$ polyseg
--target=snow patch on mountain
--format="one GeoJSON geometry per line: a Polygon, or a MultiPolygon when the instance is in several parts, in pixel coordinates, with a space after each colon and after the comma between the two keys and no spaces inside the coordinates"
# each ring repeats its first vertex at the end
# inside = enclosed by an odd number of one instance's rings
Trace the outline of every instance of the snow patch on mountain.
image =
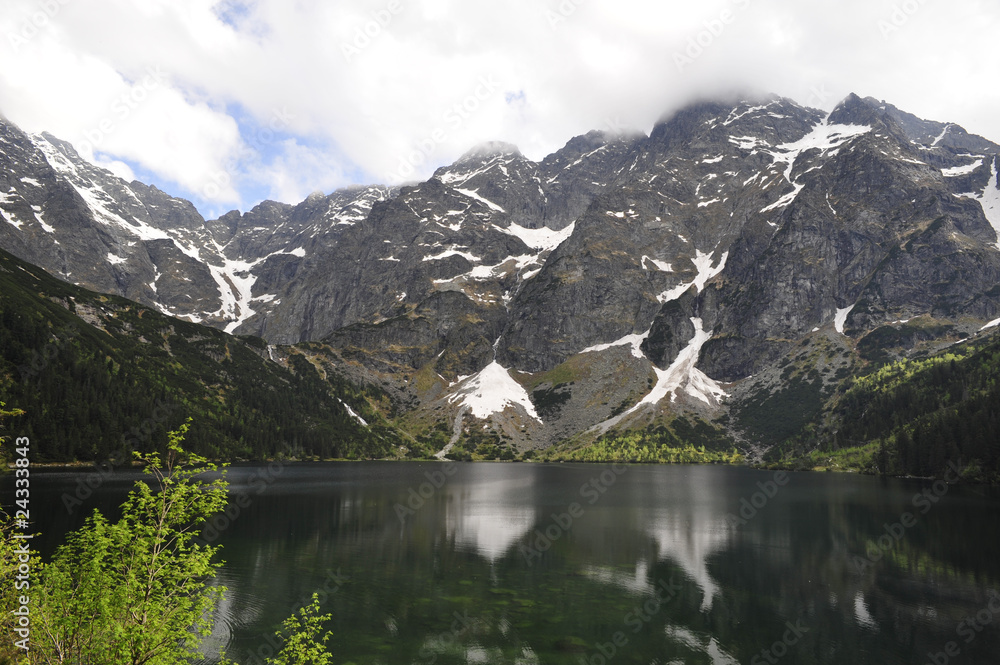
{"type": "MultiPolygon", "coordinates": [[[[539,273],[540,267],[525,271],[530,266],[543,264],[542,256],[554,249],[573,233],[575,222],[558,232],[548,228],[530,229],[512,223],[506,229],[495,225],[492,229],[517,237],[530,248],[536,250],[536,254],[510,255],[496,264],[475,266],[472,270],[447,278],[432,280],[435,285],[448,284],[460,281],[481,281],[501,278],[516,271],[521,281],[527,281],[539,273]]],[[[436,255],[424,257],[422,261],[437,260],[453,255],[460,255],[472,262],[480,262],[480,258],[452,247],[436,255]]],[[[508,292],[504,297],[505,302],[509,301],[512,293],[508,292]]]]}
{"type": "Polygon", "coordinates": [[[509,406],[521,406],[529,416],[537,421],[542,422],[535,409],[526,390],[510,376],[510,372],[495,360],[481,371],[461,382],[455,392],[448,399],[449,403],[468,408],[469,412],[476,418],[485,419],[493,414],[502,412],[509,406]]]}
{"type": "Polygon", "coordinates": [[[839,309],[835,313],[834,326],[836,331],[841,334],[844,334],[844,328],[848,316],[855,305],[852,305],[848,307],[839,309]]]}
{"type": "Polygon", "coordinates": [[[472,190],[457,188],[453,188],[458,192],[484,204],[494,211],[504,213],[505,211],[502,207],[486,199],[478,194],[478,190],[472,190]]]}
{"type": "Polygon", "coordinates": [[[775,209],[789,205],[798,195],[804,187],[804,185],[797,183],[793,185],[793,191],[790,192],[784,195],[774,203],[760,210],[761,214],[775,209]]]}
{"type": "Polygon", "coordinates": [[[739,111],[739,106],[735,107],[729,114],[726,120],[721,123],[725,126],[729,125],[743,117],[763,110],[777,102],[773,101],[766,104],[754,106],[748,106],[741,114],[739,111]]]}
{"type": "Polygon", "coordinates": [[[6,222],[12,225],[20,231],[23,223],[23,222],[17,220],[12,217],[0,206],[0,214],[6,222]]]}
{"type": "Polygon", "coordinates": [[[501,276],[510,270],[515,270],[519,271],[532,264],[538,259],[537,255],[521,255],[508,257],[495,266],[478,266],[468,273],[468,276],[476,280],[484,280],[501,276]]]}
{"type": "Polygon", "coordinates": [[[701,348],[712,336],[712,331],[704,331],[702,318],[692,317],[690,320],[695,329],[695,333],[685,348],[681,350],[669,367],[665,371],[653,366],[657,381],[652,390],[639,402],[623,413],[603,422],[591,429],[604,432],[647,405],[654,406],[670,395],[671,401],[675,403],[678,391],[682,390],[690,396],[704,402],[709,405],[717,404],[727,395],[719,383],[710,378],[695,366],[699,358],[701,348]]]}
{"type": "Polygon", "coordinates": [[[997,158],[995,157],[991,167],[991,176],[984,190],[980,193],[963,193],[958,196],[976,199],[980,204],[988,221],[994,229],[997,236],[996,248],[1000,250],[1000,180],[998,174],[997,158]]]}
{"type": "Polygon", "coordinates": [[[442,284],[453,283],[460,280],[466,280],[483,281],[493,279],[498,279],[514,271],[521,271],[528,266],[535,264],[538,259],[538,255],[519,255],[517,256],[508,256],[497,264],[476,266],[470,271],[452,277],[432,280],[434,284],[442,284]]]}
{"type": "Polygon", "coordinates": [[[770,146],[764,140],[751,136],[729,136],[728,141],[742,150],[756,151],[756,149],[762,146],[770,146]]]}
{"type": "Polygon", "coordinates": [[[657,300],[662,304],[675,300],[678,298],[691,287],[692,282],[688,282],[677,285],[673,288],[666,291],[657,296],[657,300]]]}
{"type": "Polygon", "coordinates": [[[331,227],[340,225],[345,226],[352,226],[365,220],[375,203],[386,200],[391,197],[393,193],[392,189],[381,185],[374,185],[361,188],[361,194],[356,194],[356,190],[348,190],[341,196],[335,196],[331,198],[325,217],[331,227]],[[355,196],[344,205],[344,197],[351,197],[355,196]]]}
{"type": "Polygon", "coordinates": [[[941,169],[942,174],[946,177],[954,177],[964,175],[971,173],[980,167],[983,163],[983,159],[977,159],[974,163],[966,165],[959,166],[941,169]]]}
{"type": "MultiPolygon", "coordinates": [[[[42,136],[32,136],[36,146],[41,150],[46,160],[54,170],[63,175],[89,208],[95,220],[103,224],[121,229],[136,236],[141,240],[173,239],[169,234],[140,220],[134,219],[127,220],[108,207],[115,204],[115,199],[99,185],[80,173],[76,166],[67,158],[59,148],[42,136]]],[[[138,202],[138,198],[126,185],[123,189],[138,202]]]]}
{"type": "Polygon", "coordinates": [[[632,334],[626,335],[616,341],[604,344],[595,345],[582,350],[580,353],[600,352],[618,346],[630,346],[632,355],[637,358],[642,358],[645,356],[641,350],[641,344],[649,337],[650,329],[641,334],[632,334]]]}
{"type": "Polygon", "coordinates": [[[341,399],[337,398],[340,403],[344,406],[348,414],[351,416],[363,426],[366,427],[368,426],[368,422],[359,415],[345,402],[341,399]]]}
{"type": "Polygon", "coordinates": [[[710,405],[717,402],[726,395],[719,384],[695,367],[702,347],[712,336],[711,331],[704,331],[701,318],[694,317],[690,319],[695,329],[695,335],[665,371],[653,366],[657,377],[657,382],[652,391],[637,404],[623,414],[625,416],[636,411],[645,404],[656,405],[670,393],[672,402],[676,400],[676,392],[683,388],[686,393],[710,405]]]}
{"type": "Polygon", "coordinates": [[[455,255],[464,257],[471,262],[480,262],[481,258],[477,257],[470,253],[461,251],[455,248],[451,248],[443,251],[439,254],[422,257],[423,262],[441,260],[455,255]]]}
{"type": "Polygon", "coordinates": [[[45,222],[42,216],[42,208],[36,205],[32,205],[31,208],[33,212],[34,216],[36,220],[44,231],[48,233],[54,233],[56,230],[45,222]]]}
{"type": "Polygon", "coordinates": [[[225,259],[223,266],[207,265],[208,269],[218,285],[222,302],[222,306],[214,315],[220,316],[230,321],[224,328],[225,332],[232,333],[246,320],[253,316],[256,312],[249,306],[252,299],[252,287],[257,278],[250,271],[254,263],[225,259]]]}
{"type": "Polygon", "coordinates": [[[654,259],[644,254],[640,262],[644,270],[650,270],[646,265],[647,261],[652,264],[655,270],[666,272],[672,272],[672,266],[670,263],[654,259]]]}
{"type": "MultiPolygon", "coordinates": [[[[222,254],[222,248],[213,240],[214,247],[221,257],[222,265],[216,265],[203,261],[218,286],[222,305],[212,316],[219,316],[229,321],[224,328],[225,332],[232,334],[244,322],[256,314],[250,304],[255,301],[267,303],[272,300],[266,296],[252,297],[252,287],[258,278],[251,269],[275,256],[289,255],[301,258],[306,253],[302,247],[289,251],[279,250],[253,261],[235,260],[227,258],[222,254]]],[[[200,262],[198,249],[194,248],[181,249],[200,262]]],[[[176,246],[181,247],[180,243],[174,240],[176,246]]]]}
{"type": "Polygon", "coordinates": [[[506,228],[499,228],[503,232],[518,238],[527,246],[541,252],[553,250],[573,234],[575,227],[575,221],[559,231],[544,227],[536,229],[529,229],[512,223],[506,228]]]}
{"type": "Polygon", "coordinates": [[[713,261],[714,251],[706,254],[696,249],[696,256],[691,260],[698,272],[694,280],[680,284],[660,294],[657,299],[661,303],[666,303],[678,298],[692,286],[696,286],[698,292],[700,293],[708,281],[723,271],[728,257],[728,251],[723,253],[717,265],[713,267],[713,261]]]}
{"type": "Polygon", "coordinates": [[[951,124],[946,124],[943,130],[934,140],[931,144],[932,147],[937,146],[940,141],[944,138],[951,128],[951,124]]]}
{"type": "Polygon", "coordinates": [[[787,181],[794,184],[790,176],[796,159],[804,153],[813,150],[819,150],[821,154],[834,150],[855,138],[871,131],[872,126],[862,125],[828,124],[828,118],[820,122],[808,133],[797,141],[778,145],[773,150],[764,150],[771,154],[776,164],[781,163],[786,165],[784,175],[787,181]]]}
{"type": "Polygon", "coordinates": [[[496,158],[494,158],[470,171],[453,170],[445,170],[436,176],[442,183],[451,185],[456,183],[462,184],[478,175],[481,175],[496,166],[496,158]]]}
{"type": "Polygon", "coordinates": [[[728,258],[728,251],[723,253],[717,265],[713,267],[712,262],[714,251],[706,255],[697,249],[695,258],[691,259],[699,273],[692,283],[696,286],[699,293],[702,291],[706,283],[711,279],[722,272],[728,258]]]}

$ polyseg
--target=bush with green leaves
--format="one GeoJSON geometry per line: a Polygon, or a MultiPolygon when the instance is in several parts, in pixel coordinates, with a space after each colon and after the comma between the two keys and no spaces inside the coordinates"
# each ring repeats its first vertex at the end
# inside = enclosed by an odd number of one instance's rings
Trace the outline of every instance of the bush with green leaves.
{"type": "Polygon", "coordinates": [[[185,424],[170,434],[165,461],[156,454],[141,456],[154,483],[138,482],[125,501],[121,519],[112,524],[98,510],[58,549],[50,562],[41,567],[31,661],[38,663],[92,663],[142,665],[174,664],[196,658],[201,640],[211,633],[214,610],[225,588],[209,584],[221,564],[216,558],[219,548],[200,545],[195,540],[201,523],[227,505],[225,471],[210,481],[198,476],[218,469],[198,456],[187,454],[180,446],[189,425],[185,424]]]}
{"type": "MultiPolygon", "coordinates": [[[[282,623],[282,628],[274,633],[284,643],[276,658],[266,658],[267,665],[329,665],[332,661],[332,655],[326,650],[326,645],[332,634],[328,631],[323,633],[323,624],[331,620],[331,614],[319,615],[320,605],[317,593],[314,593],[310,604],[299,609],[298,615],[293,614],[282,623]]],[[[232,661],[223,658],[218,665],[238,665],[232,661]]]]}
{"type": "MultiPolygon", "coordinates": [[[[13,650],[9,642],[0,647],[0,664],[18,662],[51,665],[177,665],[201,660],[200,643],[211,634],[215,610],[226,588],[212,583],[222,562],[216,558],[221,548],[202,545],[197,537],[204,522],[227,506],[226,472],[202,457],[185,452],[181,445],[188,428],[187,422],[168,436],[165,460],[156,454],[139,455],[152,482],[138,482],[122,506],[122,517],[114,524],[96,510],[78,531],[71,533],[45,565],[33,558],[31,651],[27,654],[13,650]]],[[[282,623],[283,648],[270,665],[329,665],[332,657],[325,648],[331,633],[320,634],[330,615],[320,615],[318,598],[314,594],[312,603],[282,623]]],[[[8,626],[14,599],[12,579],[18,564],[13,525],[8,515],[0,511],[0,581],[5,582],[0,597],[3,626],[8,626]]],[[[0,419],[18,414],[16,410],[0,410],[0,419]]]]}

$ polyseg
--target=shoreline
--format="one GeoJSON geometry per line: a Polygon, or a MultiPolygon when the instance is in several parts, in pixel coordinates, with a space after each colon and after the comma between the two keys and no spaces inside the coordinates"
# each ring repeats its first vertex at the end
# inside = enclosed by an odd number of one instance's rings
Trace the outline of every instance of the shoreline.
{"type": "MultiPolygon", "coordinates": [[[[249,466],[278,463],[287,464],[369,463],[373,462],[398,463],[424,463],[445,464],[450,462],[459,464],[474,463],[519,464],[583,464],[587,465],[618,464],[641,466],[720,466],[741,467],[762,471],[777,471],[819,473],[836,473],[906,480],[934,481],[942,478],[938,476],[882,475],[851,468],[817,467],[806,468],[785,464],[736,464],[725,462],[687,462],[681,463],[659,462],[635,462],[616,460],[583,461],[545,460],[487,460],[471,460],[465,461],[431,458],[424,459],[402,458],[356,459],[331,458],[327,459],[285,459],[269,458],[261,460],[210,460],[211,464],[249,466]]],[[[108,463],[75,461],[71,462],[47,462],[33,463],[31,468],[42,472],[78,472],[90,469],[106,472],[108,463]]],[[[964,484],[998,486],[1000,481],[977,477],[961,479],[949,484],[964,484]]],[[[111,465],[110,471],[133,470],[142,470],[144,465],[134,462],[127,466],[111,465]]],[[[15,465],[7,464],[8,471],[15,469],[15,465]]]]}

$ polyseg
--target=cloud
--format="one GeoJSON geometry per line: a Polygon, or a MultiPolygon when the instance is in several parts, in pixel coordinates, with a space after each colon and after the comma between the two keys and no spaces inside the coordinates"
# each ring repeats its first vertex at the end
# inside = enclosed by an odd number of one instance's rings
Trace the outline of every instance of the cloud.
{"type": "Polygon", "coordinates": [[[793,0],[712,0],[700,3],[644,0],[510,0],[500,3],[447,0],[240,1],[174,0],[7,0],[0,16],[0,33],[7,36],[0,80],[0,106],[9,118],[30,131],[46,130],[73,142],[98,163],[152,175],[164,189],[191,198],[206,213],[232,204],[245,209],[266,196],[292,203],[317,188],[327,191],[349,184],[425,177],[481,141],[502,140],[518,144],[529,157],[540,158],[586,130],[629,126],[648,132],[657,119],[698,97],[727,94],[736,89],[773,92],[828,109],[851,91],[882,98],[923,117],[953,122],[1000,141],[999,90],[992,84],[1000,57],[993,44],[1000,12],[995,3],[961,0],[946,4],[917,0],[845,0],[836,4],[793,0]],[[142,90],[150,72],[162,72],[158,85],[142,90]],[[109,119],[114,127],[89,145],[109,119]]]}
{"type": "Polygon", "coordinates": [[[75,46],[59,22],[75,8],[51,3],[61,8],[44,27],[16,48],[13,60],[0,77],[0,94],[6,115],[30,132],[48,131],[73,143],[82,156],[125,177],[133,174],[129,162],[178,186],[185,194],[237,203],[240,197],[232,186],[220,187],[213,198],[204,194],[225,169],[226,160],[240,143],[236,122],[221,107],[213,108],[206,99],[189,96],[172,82],[166,65],[142,62],[143,58],[117,61],[75,46]]]}

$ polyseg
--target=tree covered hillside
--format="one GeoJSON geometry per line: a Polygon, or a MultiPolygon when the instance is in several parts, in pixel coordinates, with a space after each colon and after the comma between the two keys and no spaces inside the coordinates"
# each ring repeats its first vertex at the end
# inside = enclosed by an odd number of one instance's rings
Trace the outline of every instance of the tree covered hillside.
{"type": "Polygon", "coordinates": [[[775,448],[768,457],[770,461],[791,460],[797,465],[851,468],[872,473],[922,476],[941,475],[951,463],[961,466],[966,480],[1000,481],[1000,334],[995,334],[957,345],[936,354],[884,363],[874,363],[841,384],[836,394],[826,405],[826,430],[834,432],[811,451],[806,436],[796,437],[775,448]]]}
{"type": "Polygon", "coordinates": [[[100,295],[57,280],[41,270],[0,250],[0,400],[27,413],[11,423],[20,436],[31,436],[39,462],[131,458],[130,451],[153,452],[166,446],[166,432],[192,417],[191,438],[199,443],[197,452],[210,457],[259,459],[281,455],[360,458],[385,457],[399,437],[374,406],[386,399],[378,388],[361,387],[316,368],[299,348],[283,347],[288,363],[273,362],[265,342],[255,337],[233,337],[215,329],[179,320],[120,297],[100,295]]]}

